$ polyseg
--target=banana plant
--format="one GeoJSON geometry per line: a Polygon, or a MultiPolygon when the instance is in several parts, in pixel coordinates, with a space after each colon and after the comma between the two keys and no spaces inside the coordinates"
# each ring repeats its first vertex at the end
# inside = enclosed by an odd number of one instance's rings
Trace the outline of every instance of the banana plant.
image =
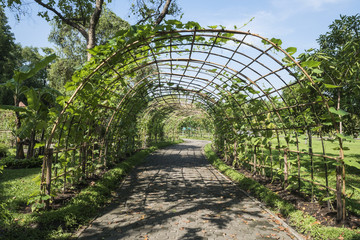
{"type": "MultiPolygon", "coordinates": [[[[26,80],[34,76],[38,72],[45,67],[56,58],[55,53],[46,57],[40,61],[32,65],[28,66],[23,66],[18,69],[14,71],[14,75],[13,78],[2,84],[0,84],[0,87],[9,89],[13,91],[14,104],[13,106],[9,105],[0,105],[0,108],[3,109],[14,110],[16,117],[16,127],[17,131],[16,142],[16,158],[20,159],[24,158],[24,151],[23,147],[24,143],[21,135],[17,134],[22,126],[22,122],[21,121],[23,117],[23,113],[27,113],[28,111],[27,109],[19,106],[20,101],[20,97],[26,95],[28,98],[31,94],[30,95],[25,93],[33,91],[24,84],[26,80]]],[[[29,103],[34,107],[38,103],[32,102],[34,103],[29,103]]],[[[31,102],[33,100],[27,99],[31,102]]]]}

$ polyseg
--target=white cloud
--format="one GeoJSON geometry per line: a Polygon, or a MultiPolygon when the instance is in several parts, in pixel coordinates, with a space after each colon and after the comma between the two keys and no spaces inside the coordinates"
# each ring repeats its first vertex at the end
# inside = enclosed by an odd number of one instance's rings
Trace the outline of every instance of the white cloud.
{"type": "Polygon", "coordinates": [[[321,11],[323,10],[330,5],[333,5],[343,3],[349,1],[347,0],[272,0],[272,5],[275,7],[286,10],[287,12],[291,12],[308,11],[321,11]]]}
{"type": "Polygon", "coordinates": [[[310,8],[312,8],[316,10],[321,10],[325,5],[330,4],[336,4],[344,1],[342,0],[304,0],[300,1],[302,3],[306,6],[310,8]]]}

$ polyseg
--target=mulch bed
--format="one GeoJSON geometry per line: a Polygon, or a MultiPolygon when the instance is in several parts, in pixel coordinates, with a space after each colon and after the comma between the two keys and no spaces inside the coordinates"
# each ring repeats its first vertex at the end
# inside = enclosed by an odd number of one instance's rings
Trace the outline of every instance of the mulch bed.
{"type": "Polygon", "coordinates": [[[254,174],[248,170],[243,168],[236,168],[237,171],[265,186],[269,189],[274,192],[278,195],[283,199],[293,204],[297,209],[302,211],[316,218],[322,225],[329,226],[344,226],[348,228],[355,229],[360,227],[360,216],[348,212],[346,220],[344,224],[340,224],[336,222],[336,211],[329,209],[326,203],[321,203],[316,201],[312,202],[310,198],[302,194],[297,191],[290,191],[283,188],[282,183],[278,180],[271,181],[271,179],[267,177],[262,176],[258,174],[254,174]]]}

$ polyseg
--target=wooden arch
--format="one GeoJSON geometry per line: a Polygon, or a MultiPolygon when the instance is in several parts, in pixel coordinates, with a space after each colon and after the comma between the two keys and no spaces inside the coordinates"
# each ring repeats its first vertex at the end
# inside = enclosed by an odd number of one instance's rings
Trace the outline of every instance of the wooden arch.
{"type": "MultiPolygon", "coordinates": [[[[293,58],[294,49],[283,50],[276,39],[272,41],[253,33],[234,30],[193,28],[189,29],[177,29],[174,24],[155,29],[148,26],[138,27],[110,41],[107,45],[99,46],[92,50],[93,58],[81,71],[74,75],[73,94],[64,100],[64,106],[50,133],[46,145],[47,151],[50,155],[55,145],[55,153],[59,154],[79,148],[95,149],[94,144],[100,145],[99,158],[116,157],[116,149],[124,134],[123,126],[133,123],[140,117],[152,111],[166,110],[163,114],[170,114],[187,106],[197,110],[191,113],[204,112],[227,129],[227,133],[216,136],[215,142],[225,154],[234,159],[238,158],[239,144],[249,145],[248,135],[259,140],[250,147],[254,154],[260,149],[275,151],[282,157],[283,179],[287,184],[290,175],[296,178],[300,188],[301,184],[310,182],[312,187],[317,186],[324,189],[328,193],[332,191],[338,195],[338,218],[344,218],[345,173],[338,168],[344,169],[341,139],[339,138],[340,151],[338,156],[329,155],[324,147],[321,153],[313,153],[311,143],[306,150],[301,149],[299,136],[304,133],[310,142],[315,132],[323,145],[324,137],[323,130],[331,125],[333,129],[337,130],[336,117],[329,110],[329,106],[319,84],[315,82],[301,64],[293,58]],[[315,165],[323,166],[326,175],[336,164],[339,180],[336,186],[317,182],[315,178],[314,158],[324,161],[315,165]],[[77,138],[70,136],[74,130],[74,116],[79,116],[86,112],[91,118],[78,118],[77,130],[88,137],[85,144],[79,144],[77,138]],[[305,176],[301,169],[303,156],[312,163],[308,169],[312,176],[305,176]],[[294,164],[298,169],[296,175],[290,171],[290,156],[296,160],[294,164]],[[270,137],[277,140],[271,147],[270,137]]],[[[44,169],[50,166],[44,161],[44,169]]],[[[255,157],[253,168],[258,164],[255,157]]]]}

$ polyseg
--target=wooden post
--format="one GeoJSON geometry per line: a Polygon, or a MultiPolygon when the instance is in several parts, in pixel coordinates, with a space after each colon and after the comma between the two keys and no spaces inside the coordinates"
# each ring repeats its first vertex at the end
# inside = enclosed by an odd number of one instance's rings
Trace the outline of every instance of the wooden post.
{"type": "Polygon", "coordinates": [[[81,149],[81,163],[82,175],[82,179],[83,181],[86,177],[86,143],[83,143],[83,144],[80,149],[81,149]]]}
{"type": "Polygon", "coordinates": [[[273,161],[272,148],[272,144],[273,143],[269,142],[269,147],[270,161],[270,170],[271,178],[273,181],[273,161]]]}
{"type": "Polygon", "coordinates": [[[234,157],[233,164],[235,161],[235,166],[237,163],[237,141],[235,137],[234,146],[234,157]]]}
{"type": "Polygon", "coordinates": [[[342,192],[342,185],[341,187],[342,181],[342,168],[339,164],[339,166],[336,166],[336,186],[337,212],[337,222],[341,222],[344,220],[343,217],[343,209],[342,192]]]}
{"type": "Polygon", "coordinates": [[[286,147],[284,150],[284,186],[286,187],[288,184],[288,150],[286,147]]]}
{"type": "Polygon", "coordinates": [[[104,165],[106,169],[108,166],[107,156],[108,146],[108,140],[105,140],[105,147],[103,156],[104,160],[104,165]]]}
{"type": "Polygon", "coordinates": [[[298,134],[299,133],[295,132],[296,133],[297,151],[297,159],[298,175],[298,190],[300,194],[301,188],[301,167],[300,156],[299,141],[298,134]]]}
{"type": "Polygon", "coordinates": [[[266,166],[264,155],[264,147],[262,147],[261,150],[261,156],[262,166],[263,164],[262,168],[261,166],[262,174],[264,177],[266,173],[265,172],[265,164],[266,166]]]}
{"type": "Polygon", "coordinates": [[[345,221],[346,217],[346,198],[345,200],[346,194],[346,187],[345,182],[346,184],[345,180],[346,182],[345,176],[346,172],[345,171],[345,165],[343,159],[341,160],[342,176],[342,207],[343,205],[342,210],[342,220],[345,221]]]}
{"type": "MultiPolygon", "coordinates": [[[[46,168],[46,181],[45,194],[49,196],[50,196],[51,192],[51,172],[53,157],[53,149],[46,149],[44,158],[45,156],[46,160],[45,158],[46,168]]],[[[45,205],[46,209],[49,209],[50,205],[50,199],[46,199],[48,200],[45,200],[45,205]]]]}
{"type": "Polygon", "coordinates": [[[313,154],[312,143],[312,136],[311,131],[312,130],[308,129],[308,141],[310,160],[311,166],[311,202],[314,202],[314,183],[313,185],[314,179],[314,166],[313,157],[312,152],[313,154]]]}
{"type": "MultiPolygon", "coordinates": [[[[323,158],[324,164],[325,175],[325,179],[326,187],[330,186],[328,184],[328,167],[327,160],[325,157],[323,158]]],[[[324,140],[322,135],[320,132],[320,136],[322,145],[322,150],[324,157],[326,153],[325,151],[324,140]]],[[[331,210],[332,208],[332,206],[330,200],[327,200],[328,209],[331,210]]],[[[327,197],[329,197],[330,193],[329,195],[329,190],[330,189],[326,188],[327,197]]]]}
{"type": "Polygon", "coordinates": [[[253,161],[254,173],[256,173],[257,169],[257,147],[255,144],[254,148],[253,157],[253,161]]]}
{"type": "Polygon", "coordinates": [[[345,188],[345,170],[344,157],[342,140],[343,139],[339,138],[340,152],[340,158],[338,162],[338,166],[336,168],[337,177],[336,175],[337,182],[336,186],[337,194],[337,221],[340,222],[344,222],[346,218],[346,208],[345,195],[346,197],[345,188]]]}

